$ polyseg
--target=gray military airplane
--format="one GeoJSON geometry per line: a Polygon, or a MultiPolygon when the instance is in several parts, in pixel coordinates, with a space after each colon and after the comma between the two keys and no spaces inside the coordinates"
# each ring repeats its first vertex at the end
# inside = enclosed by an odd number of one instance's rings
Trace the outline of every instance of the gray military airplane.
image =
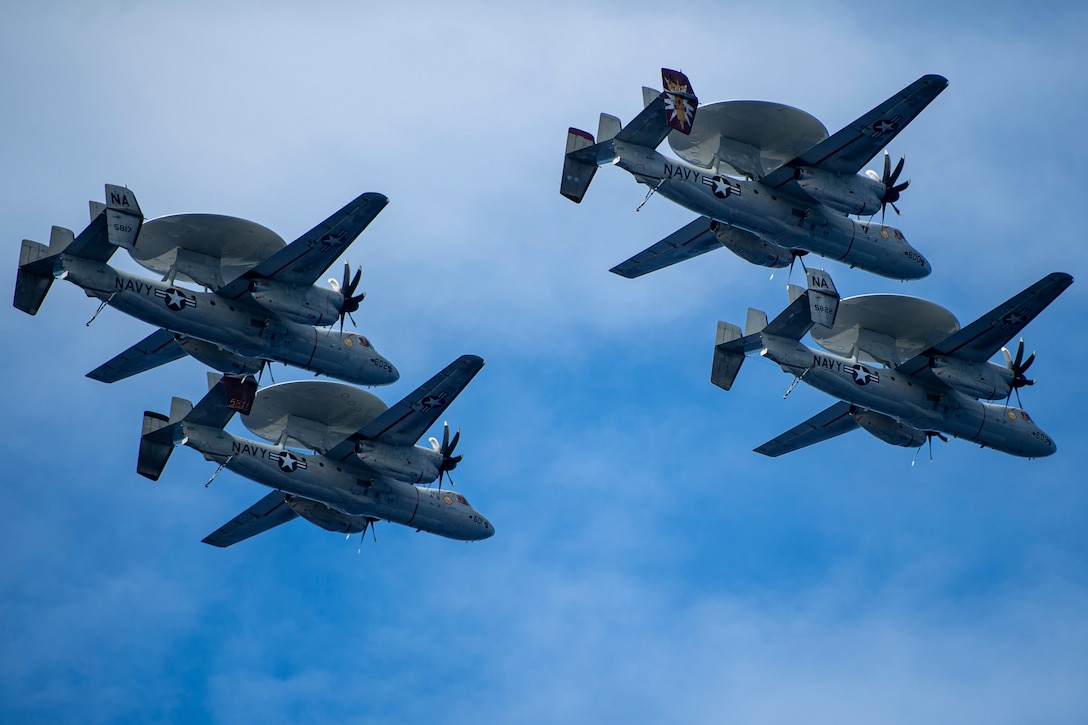
{"type": "Polygon", "coordinates": [[[750,308],[743,337],[738,326],[719,321],[711,381],[726,390],[730,390],[746,354],[757,352],[800,380],[841,400],[804,422],[754,450],[773,458],[861,427],[884,442],[903,447],[918,447],[946,434],[1017,456],[1037,458],[1056,452],[1055,442],[1020,408],[1008,405],[1012,393],[1035,382],[1024,375],[1036,354],[1024,359],[1022,338],[1014,358],[1004,346],[1074,281],[1065,273],[1050,274],[963,328],[947,310],[924,300],[898,295],[865,295],[841,300],[827,272],[809,269],[807,291],[791,285],[792,303],[769,324],[764,312],[750,308]],[[831,354],[802,345],[800,341],[810,330],[817,343],[831,354]],[[1000,348],[1004,352],[1005,366],[987,362],[1000,348]],[[1004,398],[1004,404],[987,402],[1004,398]]]}
{"type": "Polygon", "coordinates": [[[300,516],[326,530],[349,534],[362,533],[377,520],[385,520],[454,539],[472,541],[491,538],[495,528],[458,493],[441,489],[441,482],[463,457],[453,455],[460,431],[450,440],[447,424],[441,444],[432,438],[430,448],[414,445],[484,365],[482,358],[465,354],[390,409],[364,390],[330,381],[303,381],[282,383],[257,391],[255,379],[224,378],[213,384],[208,394],[196,405],[174,397],[169,416],[145,411],[137,471],[157,481],[175,445],[187,445],[220,464],[213,479],[224,467],[275,490],[204,539],[205,544],[227,547],[300,516]],[[242,418],[247,427],[272,445],[235,436],[223,430],[235,412],[250,409],[242,418]],[[424,486],[438,479],[438,489],[424,486]]]}
{"type": "Polygon", "coordinates": [[[910,181],[899,182],[903,159],[892,169],[886,151],[883,175],[857,173],[947,86],[947,79],[936,75],[924,76],[833,135],[808,113],[781,104],[751,101],[732,101],[699,106],[686,75],[662,68],[664,92],[643,88],[645,109],[624,127],[617,117],[602,113],[596,141],[588,131],[569,128],[560,194],[580,204],[599,165],[614,164],[632,174],[638,182],[669,199],[702,216],[610,271],[631,279],[724,246],[750,263],[775,268],[789,266],[795,257],[809,252],[890,278],[915,279],[929,275],[930,265],[894,226],[854,220],[847,215],[872,215],[895,203],[910,181]],[[655,150],[666,137],[682,161],[664,156],[655,150]]]}
{"type": "Polygon", "coordinates": [[[102,300],[99,313],[107,304],[160,329],[88,374],[91,378],[110,383],[189,355],[222,373],[257,374],[267,362],[276,361],[363,385],[383,385],[395,382],[400,374],[361,334],[343,331],[343,317],[356,310],[364,294],[356,294],[360,276],[345,268],[343,284],[330,279],[330,288],[315,287],[314,282],[389,202],[384,195],[366,192],[289,245],[271,231],[249,221],[216,215],[186,214],[145,221],[135,197],[129,189],[106,184],[106,205],[91,201],[91,223],[79,234],[53,226],[49,246],[23,240],[13,306],[34,316],[55,278],[66,279],[83,289],[87,296],[102,300]],[[117,270],[106,263],[120,246],[144,266],[166,274],[161,282],[117,270]],[[194,281],[212,291],[198,292],[176,286],[177,277],[194,281]],[[325,328],[339,321],[341,330],[325,328]]]}

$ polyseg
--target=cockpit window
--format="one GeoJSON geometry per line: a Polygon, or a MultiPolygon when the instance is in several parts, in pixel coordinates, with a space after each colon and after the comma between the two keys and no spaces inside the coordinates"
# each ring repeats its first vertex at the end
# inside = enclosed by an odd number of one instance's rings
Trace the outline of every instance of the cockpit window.
{"type": "Polygon", "coordinates": [[[369,340],[363,336],[357,336],[358,342],[362,347],[374,349],[369,340]]]}
{"type": "Polygon", "coordinates": [[[455,494],[455,496],[458,502],[462,504],[467,506],[469,505],[465,497],[459,494],[455,494]]]}
{"type": "Polygon", "coordinates": [[[1025,411],[1021,410],[1019,412],[1021,417],[1026,421],[1028,422],[1032,422],[1031,418],[1029,416],[1025,411]]]}

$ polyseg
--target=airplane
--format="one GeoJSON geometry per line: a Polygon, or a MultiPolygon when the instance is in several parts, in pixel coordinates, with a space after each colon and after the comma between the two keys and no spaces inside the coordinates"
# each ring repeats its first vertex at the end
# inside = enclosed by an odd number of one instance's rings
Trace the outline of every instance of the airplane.
{"type": "Polygon", "coordinates": [[[389,199],[378,193],[362,194],[289,245],[267,228],[242,219],[208,214],[183,214],[145,221],[137,201],[130,189],[106,184],[106,205],[91,201],[91,222],[79,235],[54,225],[48,246],[23,240],[13,305],[35,316],[55,278],[65,279],[102,301],[92,320],[108,305],[158,328],[152,334],[86,375],[109,384],[189,355],[219,371],[232,374],[258,374],[273,360],[361,385],[387,385],[399,379],[399,372],[361,334],[343,331],[343,318],[356,310],[365,293],[356,294],[360,273],[351,279],[346,265],[343,284],[331,279],[328,290],[313,283],[387,205],[389,199]],[[132,257],[146,267],[165,274],[162,281],[132,275],[107,264],[119,246],[127,249],[132,257]],[[175,285],[178,278],[194,281],[211,291],[198,292],[175,285]],[[340,331],[330,327],[339,320],[340,331]]]}
{"type": "Polygon", "coordinates": [[[298,517],[330,531],[348,534],[364,533],[375,521],[384,520],[458,540],[475,541],[494,536],[495,527],[460,494],[440,487],[463,456],[453,454],[460,436],[458,431],[451,441],[446,424],[441,445],[432,437],[430,448],[414,445],[480,370],[485,361],[474,355],[463,355],[390,409],[369,392],[333,381],[296,381],[277,384],[257,391],[255,378],[209,375],[210,391],[197,405],[174,397],[169,416],[145,411],[138,457],[137,473],[157,481],[176,445],[189,446],[220,465],[212,480],[225,468],[273,489],[271,493],[202,540],[216,547],[228,547],[298,517]],[[241,412],[246,427],[272,444],[236,436],[223,430],[235,412],[241,412]],[[426,487],[437,479],[440,488],[426,487]]]}
{"type": "Polygon", "coordinates": [[[1035,353],[1024,359],[1022,337],[1014,357],[1004,346],[1073,283],[1066,273],[1051,273],[961,329],[949,311],[928,301],[900,295],[864,295],[841,300],[830,277],[825,271],[809,269],[807,290],[790,285],[791,304],[769,323],[764,312],[749,308],[744,335],[737,326],[719,321],[711,377],[712,383],[729,391],[747,354],[758,352],[795,377],[786,395],[801,381],[840,400],[831,406],[754,450],[773,458],[860,428],[891,445],[919,448],[936,437],[952,436],[1016,456],[1038,458],[1054,454],[1057,445],[1021,407],[1009,405],[1013,393],[1035,382],[1024,375],[1035,359],[1035,353]],[[808,332],[826,352],[803,345],[800,341],[808,332]],[[1005,366],[987,362],[999,350],[1003,350],[1005,366]]]}
{"type": "Polygon", "coordinates": [[[626,278],[634,278],[724,246],[749,263],[774,268],[790,266],[796,257],[811,253],[893,279],[910,280],[928,276],[931,264],[893,226],[851,219],[848,215],[872,215],[894,204],[910,181],[899,182],[903,159],[892,169],[886,151],[883,174],[857,173],[949,84],[939,75],[925,75],[831,136],[812,115],[782,104],[753,101],[731,101],[700,106],[687,77],[678,71],[662,68],[664,91],[643,88],[645,109],[624,127],[616,116],[601,114],[597,138],[578,128],[569,128],[560,194],[580,204],[599,165],[614,164],[632,174],[638,182],[651,188],[642,204],[655,192],[700,215],[681,229],[609,270],[626,278]],[[665,137],[682,161],[655,151],[665,137]]]}

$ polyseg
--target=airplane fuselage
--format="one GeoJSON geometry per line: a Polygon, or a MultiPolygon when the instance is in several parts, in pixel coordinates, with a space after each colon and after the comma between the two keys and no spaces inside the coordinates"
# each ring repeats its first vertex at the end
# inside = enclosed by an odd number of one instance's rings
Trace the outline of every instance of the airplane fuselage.
{"type": "Polygon", "coordinates": [[[222,298],[212,293],[195,291],[122,272],[107,264],[61,254],[57,261],[55,273],[82,288],[87,295],[105,301],[112,307],[143,321],[185,337],[209,343],[241,358],[276,361],[362,385],[385,385],[396,381],[399,375],[395,368],[362,337],[352,332],[340,332],[333,328],[318,328],[286,320],[259,306],[222,298]]]}
{"type": "Polygon", "coordinates": [[[754,181],[723,176],[679,160],[667,157],[653,149],[613,140],[614,157],[603,161],[611,161],[666,198],[701,215],[751,232],[788,250],[800,249],[893,279],[917,279],[929,275],[931,268],[925,257],[910,245],[898,229],[880,224],[858,222],[819,203],[783,193],[754,181]]]}
{"type": "Polygon", "coordinates": [[[471,541],[486,539],[495,533],[489,521],[455,493],[413,485],[378,475],[354,463],[353,457],[341,462],[318,454],[308,454],[235,436],[222,429],[182,422],[176,440],[202,453],[206,459],[223,464],[229,470],[264,485],[304,499],[321,503],[349,517],[373,517],[453,539],[471,541]]]}
{"type": "Polygon", "coordinates": [[[880,366],[861,363],[807,347],[795,340],[764,335],[761,354],[779,365],[783,370],[801,378],[803,382],[836,398],[890,417],[919,431],[937,431],[1010,454],[1030,458],[1048,456],[1056,451],[1055,442],[1019,409],[981,401],[957,391],[929,385],[917,379],[880,366]]]}

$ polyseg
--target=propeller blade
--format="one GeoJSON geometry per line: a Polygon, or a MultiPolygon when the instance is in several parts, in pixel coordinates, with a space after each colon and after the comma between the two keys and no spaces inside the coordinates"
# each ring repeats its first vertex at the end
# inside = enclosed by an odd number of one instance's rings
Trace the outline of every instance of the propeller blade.
{"type": "Polygon", "coordinates": [[[886,182],[886,186],[894,186],[903,169],[905,161],[905,155],[900,157],[900,159],[891,175],[886,182]]]}
{"type": "MultiPolygon", "coordinates": [[[[890,157],[889,153],[886,149],[884,152],[884,164],[883,173],[881,177],[882,180],[886,180],[890,177],[890,157]]],[[[885,181],[884,183],[887,185],[885,181]]]]}
{"type": "Polygon", "coordinates": [[[1019,370],[1021,374],[1025,373],[1035,360],[1036,356],[1036,352],[1032,351],[1034,352],[1024,361],[1019,370]]]}
{"type": "Polygon", "coordinates": [[[357,268],[357,269],[355,274],[347,288],[346,296],[350,296],[354,295],[355,290],[358,286],[361,280],[361,267],[357,268]]]}
{"type": "Polygon", "coordinates": [[[446,452],[447,455],[452,453],[454,449],[456,449],[460,436],[460,429],[458,429],[451,440],[450,445],[446,452]]]}
{"type": "Polygon", "coordinates": [[[1024,343],[1023,338],[1020,338],[1018,345],[1017,351],[1014,360],[1014,366],[1013,364],[1014,373],[1020,369],[1022,361],[1024,349],[1024,343]]]}

